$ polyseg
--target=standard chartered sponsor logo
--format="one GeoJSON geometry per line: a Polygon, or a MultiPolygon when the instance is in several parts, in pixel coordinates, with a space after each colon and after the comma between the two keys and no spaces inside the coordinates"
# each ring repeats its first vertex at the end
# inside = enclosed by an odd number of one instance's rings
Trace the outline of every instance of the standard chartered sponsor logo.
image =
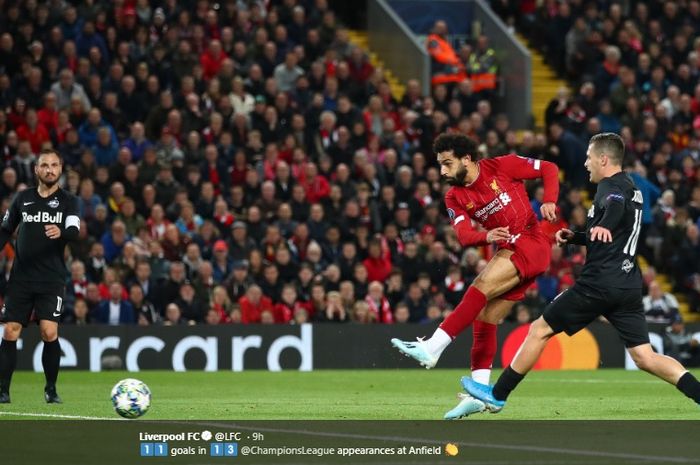
{"type": "Polygon", "coordinates": [[[63,212],[58,212],[52,215],[48,212],[38,212],[35,214],[29,214],[26,212],[22,212],[22,221],[28,223],[32,222],[39,223],[49,223],[62,224],[63,216],[63,212]]]}
{"type": "MultiPolygon", "coordinates": [[[[499,199],[500,198],[496,198],[488,204],[477,211],[476,211],[475,215],[477,219],[484,219],[496,212],[501,210],[503,207],[503,205],[499,199]]],[[[510,198],[508,198],[508,202],[510,202],[510,198]]]]}

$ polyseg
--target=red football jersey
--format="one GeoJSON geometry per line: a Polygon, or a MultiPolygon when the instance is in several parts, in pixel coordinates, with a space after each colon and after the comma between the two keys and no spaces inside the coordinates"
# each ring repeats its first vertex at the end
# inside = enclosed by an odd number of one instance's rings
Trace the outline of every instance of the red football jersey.
{"type": "Polygon", "coordinates": [[[511,235],[517,235],[528,229],[538,226],[537,218],[532,209],[523,181],[529,179],[542,178],[544,185],[544,202],[557,202],[559,190],[557,166],[550,162],[510,154],[504,156],[478,161],[479,171],[477,179],[467,186],[454,186],[446,192],[445,201],[448,214],[462,246],[485,244],[487,231],[477,231],[472,228],[471,220],[478,222],[487,230],[508,226],[511,235]]]}

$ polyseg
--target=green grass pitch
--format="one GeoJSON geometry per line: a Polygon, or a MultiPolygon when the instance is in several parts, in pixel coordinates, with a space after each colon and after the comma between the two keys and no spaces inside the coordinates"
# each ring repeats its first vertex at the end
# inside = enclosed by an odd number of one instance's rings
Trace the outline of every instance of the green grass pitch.
{"type": "MultiPolygon", "coordinates": [[[[306,373],[289,371],[274,373],[262,371],[204,373],[200,372],[177,373],[160,371],[96,373],[65,371],[59,377],[59,391],[65,403],[61,405],[46,405],[43,400],[43,373],[17,372],[13,380],[11,405],[0,405],[0,419],[40,419],[81,417],[116,418],[109,397],[112,386],[121,378],[134,377],[147,382],[153,394],[151,409],[144,418],[158,420],[214,419],[223,420],[310,419],[321,420],[418,420],[441,419],[443,414],[455,405],[462,370],[427,370],[346,370],[318,371],[306,373]]],[[[615,420],[668,419],[700,419],[700,409],[673,387],[645,373],[611,369],[593,371],[538,371],[531,373],[509,400],[507,407],[499,414],[478,414],[467,420],[572,420],[595,419],[615,420]]],[[[495,370],[492,380],[500,373],[495,370]]]]}

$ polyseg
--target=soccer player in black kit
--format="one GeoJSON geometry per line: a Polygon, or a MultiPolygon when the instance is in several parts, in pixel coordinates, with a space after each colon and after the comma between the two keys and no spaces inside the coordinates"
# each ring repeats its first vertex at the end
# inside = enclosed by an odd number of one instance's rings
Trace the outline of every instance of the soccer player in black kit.
{"type": "Polygon", "coordinates": [[[9,393],[11,378],[16,366],[17,353],[16,342],[20,335],[22,328],[27,326],[33,310],[39,322],[41,337],[44,342],[42,360],[46,381],[44,395],[47,403],[62,403],[56,389],[61,353],[58,337],[58,323],[61,318],[67,271],[64,259],[65,243],[78,238],[80,223],[77,197],[62,189],[58,184],[62,171],[62,160],[54,150],[44,150],[39,156],[35,168],[38,186],[17,193],[0,226],[0,249],[5,245],[17,228],[16,253],[8,284],[8,289],[0,320],[5,326],[0,349],[0,403],[10,403],[9,393]]]}
{"type": "Polygon", "coordinates": [[[488,410],[496,413],[502,409],[508,396],[535,364],[550,338],[561,331],[572,336],[600,316],[604,316],[618,332],[634,362],[640,368],[672,384],[686,396],[700,404],[700,382],[673,358],[655,353],[649,343],[648,330],[642,306],[642,277],[635,258],[641,227],[643,197],[628,175],[622,171],[625,144],[617,134],[605,133],[593,136],[590,141],[585,166],[590,173],[590,181],[599,185],[589,212],[585,232],[574,232],[564,228],[555,234],[559,246],[569,243],[587,246],[586,262],[580,277],[573,287],[558,296],[547,307],[542,316],[532,323],[527,336],[509,367],[505,369],[494,386],[477,383],[465,376],[461,382],[467,392],[485,403],[488,410]]]}

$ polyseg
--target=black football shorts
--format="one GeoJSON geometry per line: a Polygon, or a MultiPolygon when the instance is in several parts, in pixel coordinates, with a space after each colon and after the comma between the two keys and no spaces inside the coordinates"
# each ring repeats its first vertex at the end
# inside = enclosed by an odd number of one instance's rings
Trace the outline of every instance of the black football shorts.
{"type": "Polygon", "coordinates": [[[548,305],[543,313],[544,319],[556,333],[563,332],[569,335],[573,335],[601,316],[605,317],[617,331],[620,337],[628,348],[634,347],[642,344],[649,343],[648,328],[643,310],[641,289],[593,288],[586,285],[576,284],[558,296],[548,305]]]}
{"type": "Polygon", "coordinates": [[[65,286],[53,283],[16,281],[11,280],[8,284],[4,305],[0,319],[4,322],[17,322],[26,327],[30,320],[33,311],[35,312],[37,320],[46,320],[59,322],[62,315],[65,286]]]}

